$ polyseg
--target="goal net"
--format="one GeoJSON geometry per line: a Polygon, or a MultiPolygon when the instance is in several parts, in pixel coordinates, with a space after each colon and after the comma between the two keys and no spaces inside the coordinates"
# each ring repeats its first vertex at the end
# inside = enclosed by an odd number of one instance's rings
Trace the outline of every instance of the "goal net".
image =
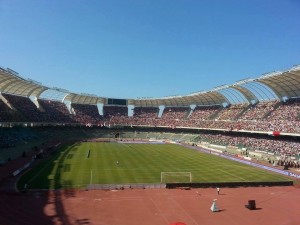
{"type": "Polygon", "coordinates": [[[161,183],[191,183],[192,181],[192,176],[191,172],[161,172],[161,183]]]}

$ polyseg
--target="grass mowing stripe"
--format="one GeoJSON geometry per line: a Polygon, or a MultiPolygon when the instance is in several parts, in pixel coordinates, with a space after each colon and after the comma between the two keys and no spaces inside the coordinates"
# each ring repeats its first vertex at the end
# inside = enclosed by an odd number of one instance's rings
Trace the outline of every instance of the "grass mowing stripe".
{"type": "Polygon", "coordinates": [[[50,188],[50,181],[55,178],[52,172],[56,164],[55,162],[62,156],[65,151],[69,152],[72,148],[72,146],[66,147],[67,146],[62,146],[51,158],[41,162],[21,177],[18,182],[18,188],[21,189],[23,188],[25,184],[28,184],[30,188],[43,188],[47,189],[50,188]]]}
{"type": "Polygon", "coordinates": [[[104,143],[89,143],[83,142],[65,149],[61,151],[60,155],[49,161],[49,165],[39,175],[35,169],[28,173],[28,179],[32,179],[33,188],[37,188],[48,184],[49,188],[72,187],[76,187],[94,183],[110,184],[117,183],[160,183],[160,172],[191,172],[192,176],[193,182],[201,182],[264,181],[275,181],[292,180],[287,177],[269,172],[264,170],[235,162],[210,154],[201,153],[193,149],[186,148],[182,146],[169,144],[134,144],[104,143]],[[90,149],[90,157],[86,158],[86,152],[90,149]],[[119,166],[115,163],[119,160],[119,166]]]}
{"type": "Polygon", "coordinates": [[[90,182],[91,185],[93,182],[93,174],[91,169],[90,182]]]}
{"type": "Polygon", "coordinates": [[[247,180],[242,177],[228,172],[223,170],[218,169],[220,172],[228,174],[229,176],[238,178],[238,180],[249,181],[247,180]]]}

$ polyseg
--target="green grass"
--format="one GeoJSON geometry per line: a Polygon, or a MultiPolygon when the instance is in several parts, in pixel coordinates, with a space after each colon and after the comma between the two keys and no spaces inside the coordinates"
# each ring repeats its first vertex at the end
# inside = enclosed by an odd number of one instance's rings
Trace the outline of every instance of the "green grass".
{"type": "Polygon", "coordinates": [[[287,177],[277,174],[212,155],[199,152],[179,145],[165,144],[131,144],[109,143],[81,143],[75,145],[63,147],[57,154],[50,159],[42,162],[19,179],[18,186],[19,190],[23,188],[24,184],[28,184],[30,189],[55,189],[65,187],[76,187],[80,188],[85,187],[90,183],[97,184],[152,183],[160,183],[161,179],[161,172],[192,172],[193,182],[227,182],[260,181],[283,181],[292,180],[287,177]],[[90,150],[90,156],[87,157],[88,150],[90,150]],[[115,164],[119,160],[119,165],[115,164]]]}

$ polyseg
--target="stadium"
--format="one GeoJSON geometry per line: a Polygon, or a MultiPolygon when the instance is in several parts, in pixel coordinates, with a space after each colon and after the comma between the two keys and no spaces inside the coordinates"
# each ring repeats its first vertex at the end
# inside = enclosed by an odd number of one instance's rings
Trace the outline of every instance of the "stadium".
{"type": "MultiPolygon", "coordinates": [[[[32,201],[32,195],[39,199],[54,198],[55,204],[62,204],[72,196],[75,200],[77,195],[96,195],[110,191],[123,192],[130,191],[128,196],[119,197],[131,199],[136,205],[135,192],[139,195],[145,190],[160,193],[167,189],[183,192],[186,198],[197,197],[199,193],[221,187],[223,192],[228,192],[232,187],[242,191],[246,186],[267,189],[272,187],[284,193],[284,186],[290,186],[287,192],[292,192],[294,198],[298,191],[297,184],[300,177],[299,168],[299,107],[300,67],[296,66],[286,71],[267,74],[255,79],[243,80],[227,86],[191,95],[157,99],[112,99],[66,92],[62,89],[52,89],[23,78],[13,70],[0,68],[1,86],[1,188],[4,195],[3,201],[13,198],[17,201],[32,201]],[[266,96],[263,101],[256,96],[266,96]],[[245,102],[234,102],[237,99],[245,102]],[[234,98],[239,93],[240,98],[234,98]]],[[[11,214],[1,211],[4,216],[3,224],[27,224],[20,221],[9,223],[11,214]]],[[[52,224],[45,221],[41,218],[41,224],[52,224]]],[[[291,208],[298,208],[289,202],[291,208]]],[[[104,224],[116,224],[108,221],[104,224]]],[[[71,219],[67,224],[73,224],[71,219]]]]}
{"type": "Polygon", "coordinates": [[[299,3],[295,1],[213,1],[122,1],[118,0],[104,1],[40,1],[2,0],[0,4],[1,49],[0,58],[0,225],[203,225],[300,225],[300,86],[299,3]]]}

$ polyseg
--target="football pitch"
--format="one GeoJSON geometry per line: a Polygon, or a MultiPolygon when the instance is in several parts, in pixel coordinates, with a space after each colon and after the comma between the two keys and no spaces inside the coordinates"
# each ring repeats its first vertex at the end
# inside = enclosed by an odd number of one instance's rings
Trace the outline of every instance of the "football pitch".
{"type": "Polygon", "coordinates": [[[133,143],[83,142],[69,146],[65,146],[55,153],[51,158],[44,160],[21,177],[18,183],[18,188],[23,189],[25,185],[30,189],[47,189],[70,188],[84,188],[91,184],[152,184],[161,183],[161,172],[188,172],[191,174],[192,182],[198,183],[219,182],[239,182],[282,181],[290,181],[290,178],[278,174],[222,158],[214,155],[203,153],[175,144],[139,144],[133,143]]]}

